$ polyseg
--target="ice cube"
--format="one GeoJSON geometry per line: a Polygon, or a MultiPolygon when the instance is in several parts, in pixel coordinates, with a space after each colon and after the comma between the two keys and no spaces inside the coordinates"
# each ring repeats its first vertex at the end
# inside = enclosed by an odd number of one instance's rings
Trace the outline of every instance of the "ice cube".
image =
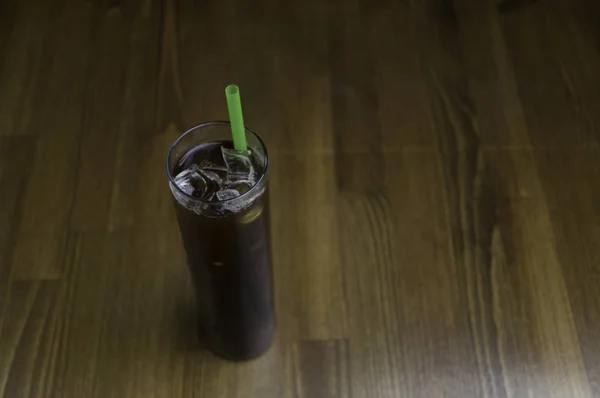
{"type": "Polygon", "coordinates": [[[176,175],[174,181],[178,188],[185,192],[187,194],[191,195],[194,190],[194,186],[192,184],[190,180],[190,176],[194,170],[187,169],[176,175]]]}
{"type": "Polygon", "coordinates": [[[212,163],[203,159],[199,164],[199,168],[207,178],[220,184],[225,180],[226,180],[228,171],[226,167],[212,163]]]}
{"type": "Polygon", "coordinates": [[[245,152],[227,148],[221,147],[223,158],[227,168],[227,183],[242,183],[247,184],[250,188],[256,181],[256,174],[250,158],[250,151],[245,152]]]}
{"type": "Polygon", "coordinates": [[[221,183],[222,181],[219,176],[212,172],[207,173],[196,164],[194,164],[187,169],[179,173],[174,180],[175,184],[183,191],[187,194],[202,200],[209,200],[213,196],[215,191],[221,189],[221,183]]]}
{"type": "Polygon", "coordinates": [[[232,199],[237,197],[241,195],[240,194],[237,190],[233,189],[223,189],[225,190],[221,190],[216,193],[218,200],[221,201],[232,199]]]}
{"type": "Polygon", "coordinates": [[[201,174],[207,179],[213,182],[219,186],[220,187],[221,186],[223,181],[221,177],[215,172],[211,171],[207,169],[200,169],[200,174],[201,174]]]}
{"type": "Polygon", "coordinates": [[[207,161],[201,161],[198,171],[204,178],[206,182],[207,188],[205,193],[201,200],[210,201],[214,200],[215,193],[221,190],[229,187],[227,183],[227,169],[222,166],[216,165],[207,161]]]}
{"type": "Polygon", "coordinates": [[[175,177],[174,181],[177,186],[183,191],[187,194],[197,197],[202,197],[206,190],[207,186],[206,181],[200,173],[199,167],[195,164],[187,169],[181,172],[175,177]]]}

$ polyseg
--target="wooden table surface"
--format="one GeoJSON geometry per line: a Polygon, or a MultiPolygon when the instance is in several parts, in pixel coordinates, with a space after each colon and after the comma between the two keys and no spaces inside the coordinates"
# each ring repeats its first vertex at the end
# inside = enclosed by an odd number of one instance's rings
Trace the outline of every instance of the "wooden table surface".
{"type": "Polygon", "coordinates": [[[600,4],[595,0],[307,0],[294,2],[226,0],[4,0],[0,6],[0,396],[6,398],[259,397],[263,398],[378,397],[600,397],[600,4]],[[266,139],[270,154],[272,246],[278,331],[277,341],[263,357],[247,363],[229,363],[207,352],[196,339],[193,295],[164,170],[166,151],[179,132],[201,121],[227,118],[223,87],[230,83],[240,84],[247,123],[266,139]]]}

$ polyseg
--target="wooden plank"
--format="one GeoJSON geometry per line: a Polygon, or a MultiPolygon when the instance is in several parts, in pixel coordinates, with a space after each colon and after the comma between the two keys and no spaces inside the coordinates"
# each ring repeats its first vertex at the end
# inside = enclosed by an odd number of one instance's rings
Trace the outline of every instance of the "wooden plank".
{"type": "Polygon", "coordinates": [[[43,83],[36,92],[36,107],[34,129],[38,137],[32,160],[31,173],[23,200],[23,214],[15,249],[14,262],[18,264],[13,273],[13,277],[18,279],[61,278],[64,272],[61,257],[64,253],[66,241],[66,228],[73,198],[73,189],[77,170],[79,151],[79,141],[83,119],[83,107],[87,75],[92,15],[92,4],[83,2],[68,1],[52,9],[47,18],[55,21],[49,31],[42,57],[45,64],[44,73],[40,78],[43,83]]]}
{"type": "Polygon", "coordinates": [[[323,339],[342,338],[346,335],[345,313],[342,284],[342,266],[338,250],[335,185],[333,173],[333,157],[329,155],[304,154],[300,155],[276,155],[271,157],[271,187],[270,196],[271,210],[272,256],[275,279],[276,301],[281,337],[286,338],[323,339]]]}
{"type": "Polygon", "coordinates": [[[503,14],[502,27],[513,68],[521,102],[524,108],[531,142],[537,146],[554,146],[598,144],[597,123],[598,112],[597,105],[598,87],[600,58],[594,49],[598,45],[579,29],[578,6],[558,1],[536,2],[523,7],[516,12],[503,14]]]}
{"type": "Polygon", "coordinates": [[[569,149],[565,150],[543,150],[535,151],[534,158],[539,169],[541,184],[547,203],[552,232],[554,236],[557,254],[571,306],[574,321],[577,329],[578,341],[593,396],[600,394],[600,370],[595,352],[596,343],[594,330],[598,330],[600,319],[597,309],[600,304],[599,278],[596,271],[599,257],[597,220],[600,213],[599,203],[600,191],[596,183],[596,177],[600,171],[599,154],[597,149],[569,149]]]}
{"type": "Polygon", "coordinates": [[[13,263],[12,259],[17,237],[17,233],[22,214],[22,200],[27,184],[31,164],[29,160],[30,155],[35,145],[35,139],[31,136],[13,136],[0,138],[0,217],[1,221],[0,226],[0,326],[4,307],[8,298],[13,263]]]}
{"type": "Polygon", "coordinates": [[[44,86],[44,80],[43,49],[51,24],[47,18],[53,7],[51,3],[35,0],[4,3],[1,21],[3,28],[0,34],[0,58],[2,62],[0,69],[0,86],[2,90],[0,97],[0,136],[6,136],[31,134],[35,132],[32,123],[35,119],[37,94],[40,87],[44,86]]]}
{"type": "Polygon", "coordinates": [[[378,101],[375,80],[375,68],[372,57],[366,21],[362,17],[359,1],[341,3],[339,14],[330,20],[331,26],[329,38],[330,42],[330,57],[333,123],[336,146],[336,182],[341,192],[375,192],[381,189],[383,184],[383,163],[380,156],[382,145],[381,125],[378,116],[378,101]]]}
{"type": "Polygon", "coordinates": [[[47,397],[52,393],[54,377],[56,349],[61,326],[59,321],[62,307],[64,303],[65,284],[59,281],[19,281],[12,284],[9,289],[9,303],[5,311],[5,318],[0,331],[0,396],[7,397],[47,397]]]}
{"type": "Polygon", "coordinates": [[[94,28],[92,34],[93,51],[90,55],[90,66],[86,81],[83,128],[79,150],[79,161],[71,219],[71,228],[76,231],[102,231],[108,229],[109,217],[111,210],[117,161],[118,140],[123,113],[126,77],[132,21],[124,15],[124,9],[117,5],[105,7],[99,2],[94,11],[94,28]]]}
{"type": "Polygon", "coordinates": [[[297,386],[298,396],[319,398],[334,397],[346,398],[350,396],[348,374],[348,356],[347,341],[341,340],[335,340],[331,341],[301,341],[296,345],[297,367],[299,374],[300,384],[297,386]]]}
{"type": "Polygon", "coordinates": [[[181,129],[187,129],[182,126],[182,107],[185,101],[184,96],[182,75],[181,74],[181,63],[179,50],[178,33],[180,24],[179,21],[180,16],[178,12],[177,3],[173,0],[166,0],[161,7],[161,17],[159,21],[160,27],[160,45],[158,74],[156,86],[157,91],[155,99],[156,105],[151,116],[155,122],[155,131],[159,132],[164,130],[166,126],[173,123],[181,129]]]}
{"type": "Polygon", "coordinates": [[[349,368],[352,394],[358,396],[367,396],[371,394],[382,397],[391,397],[399,387],[395,375],[401,372],[395,352],[395,346],[398,336],[394,334],[395,326],[398,322],[395,311],[396,280],[391,272],[395,269],[395,253],[389,244],[395,240],[387,198],[380,195],[354,194],[345,194],[340,197],[338,209],[339,231],[342,244],[340,246],[345,270],[344,277],[345,296],[349,315],[348,323],[350,339],[348,345],[350,359],[349,368]],[[355,362],[352,358],[362,358],[355,362]]]}
{"type": "MultiPolygon", "coordinates": [[[[197,332],[197,320],[190,276],[186,266],[185,255],[178,230],[171,193],[168,187],[164,169],[165,151],[179,133],[172,127],[148,140],[141,150],[141,155],[134,196],[133,229],[129,230],[123,246],[128,250],[123,253],[123,264],[127,268],[115,283],[124,294],[114,302],[115,308],[128,308],[135,316],[129,320],[130,328],[122,328],[120,320],[114,319],[111,326],[114,333],[130,343],[127,348],[115,346],[113,351],[127,353],[130,359],[124,363],[130,375],[126,383],[106,389],[104,395],[127,394],[132,397],[142,397],[183,396],[186,386],[185,372],[188,352],[195,352],[201,348],[197,332]]],[[[106,344],[111,344],[113,338],[106,338],[106,344]]],[[[105,371],[110,372],[110,366],[105,371]]]]}
{"type": "MultiPolygon", "coordinates": [[[[101,350],[101,343],[107,319],[110,315],[108,311],[113,303],[114,295],[109,295],[109,282],[114,281],[111,277],[122,267],[122,260],[123,234],[110,234],[96,233],[94,234],[74,234],[69,238],[66,260],[69,272],[67,300],[62,318],[62,331],[59,341],[59,352],[55,384],[55,393],[59,396],[93,396],[99,370],[103,364],[98,361],[106,353],[101,350]]],[[[129,362],[122,362],[126,367],[129,362]]],[[[126,318],[132,318],[129,313],[126,318]]]]}
{"type": "Polygon", "coordinates": [[[0,56],[4,57],[8,50],[10,43],[11,39],[11,35],[16,18],[17,12],[17,2],[18,1],[14,0],[4,2],[4,7],[3,12],[0,16],[0,56]]]}
{"type": "MultiPolygon", "coordinates": [[[[285,59],[283,55],[278,61],[279,72],[289,71],[285,73],[277,73],[277,86],[276,90],[278,101],[283,102],[289,102],[290,106],[282,109],[282,114],[275,118],[275,123],[258,123],[266,128],[274,130],[257,131],[260,135],[265,137],[269,153],[274,156],[283,155],[297,155],[309,157],[316,154],[333,154],[335,148],[334,135],[332,129],[330,81],[328,77],[304,77],[298,70],[296,55],[285,59]]],[[[265,112],[256,115],[264,114],[264,118],[268,120],[272,118],[265,112]]],[[[250,102],[256,100],[249,97],[250,102]]]]}
{"type": "Polygon", "coordinates": [[[530,144],[525,124],[525,119],[516,82],[511,58],[502,28],[500,14],[503,7],[495,1],[489,0],[473,3],[463,0],[456,0],[455,5],[458,28],[455,39],[461,44],[461,52],[469,96],[473,101],[475,110],[474,117],[477,123],[482,145],[493,147],[522,147],[530,144]]]}
{"type": "MultiPolygon", "coordinates": [[[[159,39],[160,33],[161,3],[144,0],[132,3],[121,3],[125,19],[131,18],[131,29],[129,34],[126,70],[123,83],[124,88],[122,108],[120,115],[120,124],[116,128],[118,132],[113,179],[112,195],[110,201],[110,212],[108,222],[108,230],[113,231],[133,226],[137,206],[136,201],[139,190],[145,190],[138,181],[145,145],[156,135],[162,132],[156,128],[156,121],[152,114],[156,109],[158,66],[155,60],[159,57],[160,47],[159,39]]],[[[164,158],[169,146],[162,148],[164,158]]]]}
{"type": "MultiPolygon", "coordinates": [[[[459,353],[471,358],[471,377],[477,377],[467,382],[471,391],[458,394],[502,397],[506,395],[497,353],[494,324],[489,315],[491,311],[489,267],[489,259],[486,255],[492,228],[493,203],[485,178],[486,165],[482,152],[483,133],[477,121],[477,107],[471,100],[456,30],[458,25],[456,10],[450,6],[446,8],[439,3],[433,2],[437,6],[434,10],[436,18],[440,19],[442,27],[448,30],[446,38],[451,58],[440,48],[438,69],[431,72],[428,81],[431,103],[431,120],[436,137],[439,168],[439,183],[442,197],[439,205],[444,207],[446,219],[442,227],[446,230],[449,237],[447,241],[450,273],[454,282],[450,289],[457,289],[453,313],[459,308],[469,309],[460,314],[462,325],[468,332],[461,342],[459,353]]],[[[452,386],[460,392],[461,386],[452,386]]]]}
{"type": "MultiPolygon", "coordinates": [[[[187,356],[202,350],[197,331],[197,318],[190,279],[178,234],[166,228],[135,229],[127,241],[127,252],[124,256],[124,264],[129,264],[127,272],[116,283],[123,292],[122,296],[114,302],[115,309],[128,308],[130,312],[123,311],[121,316],[135,315],[127,322],[121,322],[115,317],[109,322],[114,334],[120,336],[119,340],[125,340],[122,346],[114,344],[114,339],[109,337],[105,339],[106,344],[112,344],[115,355],[128,355],[129,360],[120,365],[129,372],[129,377],[124,377],[124,383],[104,389],[105,393],[135,397],[184,396],[185,387],[192,381],[186,378],[187,356]],[[130,326],[124,328],[123,323],[130,326]]],[[[113,372],[110,367],[103,363],[106,372],[113,372]]]]}
{"type": "MultiPolygon", "coordinates": [[[[415,15],[418,5],[407,2],[387,2],[372,7],[372,10],[365,11],[368,30],[365,34],[374,59],[374,67],[379,119],[381,124],[382,145],[384,151],[394,151],[412,147],[433,147],[436,141],[429,123],[428,92],[422,82],[424,77],[429,73],[428,68],[419,57],[419,35],[415,15]]],[[[371,137],[370,127],[368,125],[363,133],[366,137],[371,137]]],[[[367,7],[368,2],[362,5],[367,7]]]]}
{"type": "Polygon", "coordinates": [[[469,325],[465,295],[456,276],[456,265],[450,255],[451,242],[446,232],[447,214],[443,204],[443,191],[436,152],[419,150],[395,154],[386,154],[386,168],[393,171],[388,180],[388,194],[384,196],[349,195],[344,197],[339,217],[346,268],[345,281],[350,318],[350,367],[353,396],[395,396],[399,394],[418,397],[443,396],[483,396],[469,325]]]}
{"type": "Polygon", "coordinates": [[[575,318],[576,309],[572,304],[560,257],[557,252],[558,242],[552,227],[552,215],[537,172],[533,155],[529,150],[486,153],[490,166],[490,175],[496,175],[500,169],[512,170],[510,178],[518,190],[528,190],[528,196],[516,197],[493,178],[489,181],[497,196],[497,217],[492,246],[494,267],[498,284],[494,299],[499,301],[494,311],[498,329],[498,343],[507,389],[514,396],[526,394],[534,387],[537,393],[550,397],[571,396],[592,396],[580,345],[575,318]]]}
{"type": "Polygon", "coordinates": [[[207,352],[195,353],[188,353],[186,367],[186,391],[180,396],[218,396],[238,398],[250,397],[281,398],[291,398],[295,396],[291,387],[291,364],[288,358],[289,352],[285,345],[276,344],[260,357],[250,362],[234,363],[226,361],[207,352]]]}

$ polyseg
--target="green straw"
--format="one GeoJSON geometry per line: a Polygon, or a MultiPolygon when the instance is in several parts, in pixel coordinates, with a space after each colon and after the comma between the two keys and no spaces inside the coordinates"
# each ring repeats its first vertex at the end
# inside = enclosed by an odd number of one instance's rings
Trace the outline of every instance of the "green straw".
{"type": "Polygon", "coordinates": [[[247,151],[247,148],[245,132],[245,128],[243,120],[242,110],[239,92],[239,87],[236,85],[228,85],[225,90],[231,126],[234,149],[240,151],[247,151]]]}

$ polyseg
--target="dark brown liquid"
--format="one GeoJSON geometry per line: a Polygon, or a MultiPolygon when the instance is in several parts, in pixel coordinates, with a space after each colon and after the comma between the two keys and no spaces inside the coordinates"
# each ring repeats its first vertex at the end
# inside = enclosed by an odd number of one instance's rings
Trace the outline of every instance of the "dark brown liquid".
{"type": "MultiPolygon", "coordinates": [[[[180,228],[197,296],[202,334],[209,347],[219,354],[231,359],[241,360],[255,357],[268,348],[275,332],[270,262],[268,246],[269,240],[268,197],[266,192],[262,197],[257,198],[251,206],[238,213],[227,212],[221,217],[211,217],[196,214],[175,201],[180,228]]],[[[174,171],[174,176],[194,163],[199,164],[203,159],[215,163],[220,162],[220,145],[231,143],[213,142],[194,148],[184,155],[174,171]]]]}

